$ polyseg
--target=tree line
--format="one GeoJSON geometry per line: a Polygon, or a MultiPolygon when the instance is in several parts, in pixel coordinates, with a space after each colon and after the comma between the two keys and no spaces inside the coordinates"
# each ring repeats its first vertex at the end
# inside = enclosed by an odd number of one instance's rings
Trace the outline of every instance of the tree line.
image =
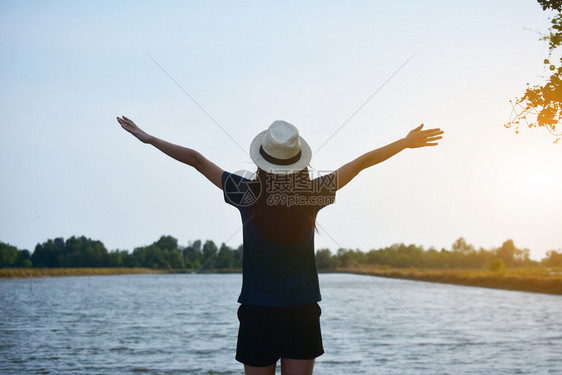
{"type": "Polygon", "coordinates": [[[50,239],[36,246],[32,254],[27,250],[21,250],[0,241],[0,267],[28,267],[47,268],[70,267],[138,267],[158,269],[198,269],[202,267],[212,270],[219,269],[238,269],[242,267],[241,257],[242,251],[241,246],[234,249],[223,243],[219,249],[213,241],[208,240],[204,243],[197,240],[184,247],[178,245],[177,239],[171,236],[162,236],[155,242],[150,245],[135,248],[132,252],[125,250],[118,250],[108,251],[101,241],[89,239],[84,236],[78,237],[72,236],[65,241],[63,238],[50,239]]]}
{"type": "Polygon", "coordinates": [[[365,264],[376,266],[399,268],[454,269],[487,269],[497,271],[507,268],[544,266],[549,267],[562,267],[562,251],[549,250],[547,256],[539,262],[531,259],[529,249],[518,249],[511,238],[504,242],[501,247],[488,250],[481,248],[477,250],[462,237],[453,243],[451,250],[443,249],[439,251],[433,248],[425,250],[423,246],[398,244],[376,250],[371,250],[365,253],[359,250],[346,249],[340,248],[335,254],[331,254],[330,249],[319,249],[316,254],[318,269],[327,269],[357,267],[365,264]]]}
{"type": "MultiPolygon", "coordinates": [[[[191,242],[186,246],[179,246],[176,238],[169,236],[162,236],[155,242],[150,245],[135,248],[132,252],[125,250],[108,251],[101,241],[88,238],[73,236],[65,240],[61,238],[50,239],[43,243],[37,244],[33,252],[20,249],[0,241],[0,267],[29,267],[44,268],[73,267],[139,267],[157,269],[200,269],[211,270],[242,269],[242,244],[237,248],[231,248],[223,242],[219,248],[212,240],[191,242]]],[[[316,253],[317,267],[321,270],[330,270],[369,265],[385,267],[404,268],[456,269],[460,268],[500,270],[504,268],[545,266],[550,267],[562,267],[562,251],[550,250],[544,259],[539,262],[530,259],[530,250],[517,248],[512,240],[505,241],[501,247],[488,250],[481,248],[477,250],[462,237],[454,242],[450,250],[430,248],[426,250],[422,246],[399,244],[366,252],[356,249],[339,248],[334,254],[328,249],[319,249],[316,253]]]]}

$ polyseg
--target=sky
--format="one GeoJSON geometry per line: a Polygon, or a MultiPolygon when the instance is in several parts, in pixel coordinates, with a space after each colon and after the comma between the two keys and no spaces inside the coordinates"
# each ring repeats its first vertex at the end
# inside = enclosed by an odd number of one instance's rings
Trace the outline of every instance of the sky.
{"type": "Polygon", "coordinates": [[[523,94],[526,83],[541,83],[545,73],[542,63],[549,50],[538,34],[547,30],[550,16],[533,0],[457,1],[238,1],[0,1],[0,241],[32,251],[38,243],[58,237],[83,236],[102,241],[109,250],[129,250],[155,242],[161,235],[173,235],[182,247],[199,238],[238,247],[242,241],[240,214],[224,202],[221,191],[191,168],[138,141],[119,126],[115,116],[126,115],[151,135],[195,149],[227,171],[256,170],[247,152],[253,137],[279,118],[294,124],[313,149],[312,170],[324,174],[371,150],[400,139],[420,124],[446,131],[439,147],[405,150],[385,162],[364,171],[336,194],[336,203],[319,212],[316,248],[349,248],[367,251],[401,243],[448,249],[461,236],[476,248],[493,249],[512,238],[517,247],[530,249],[532,259],[542,259],[548,250],[562,250],[562,144],[544,129],[505,129],[511,113],[510,101],[523,94]]]}

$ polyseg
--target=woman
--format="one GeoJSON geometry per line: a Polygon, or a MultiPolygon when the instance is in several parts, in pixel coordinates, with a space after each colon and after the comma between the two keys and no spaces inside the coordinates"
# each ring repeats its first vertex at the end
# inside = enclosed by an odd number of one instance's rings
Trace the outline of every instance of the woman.
{"type": "Polygon", "coordinates": [[[314,254],[314,240],[315,220],[318,210],[334,202],[335,193],[355,177],[360,171],[385,160],[405,149],[437,145],[443,131],[439,129],[422,130],[423,124],[409,132],[406,137],[378,149],[368,152],[327,175],[311,180],[307,168],[312,155],[310,148],[294,126],[284,121],[276,121],[266,130],[257,135],[250,146],[250,156],[258,168],[256,179],[249,179],[224,171],[195,150],[172,144],[147,134],[124,115],[116,118],[122,127],[141,141],[152,145],[171,157],[193,167],[223,191],[225,201],[239,209],[243,223],[243,279],[238,316],[240,322],[236,355],[236,359],[244,364],[246,374],[274,374],[277,361],[281,359],[281,372],[286,375],[312,374],[315,358],[323,354],[322,340],[319,319],[321,312],[317,302],[321,300],[314,254]]]}

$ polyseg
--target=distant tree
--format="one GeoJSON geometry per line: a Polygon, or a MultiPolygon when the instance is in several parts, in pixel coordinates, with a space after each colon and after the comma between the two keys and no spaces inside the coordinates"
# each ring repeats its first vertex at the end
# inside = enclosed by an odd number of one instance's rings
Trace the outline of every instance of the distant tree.
{"type": "Polygon", "coordinates": [[[31,254],[28,250],[24,249],[25,250],[18,250],[18,257],[15,264],[16,267],[21,267],[28,268],[32,266],[31,258],[31,254]]]}
{"type": "Polygon", "coordinates": [[[86,259],[88,259],[84,262],[86,267],[103,267],[108,266],[108,252],[103,243],[98,240],[94,240],[81,236],[80,239],[85,247],[86,259]]]}
{"type": "Polygon", "coordinates": [[[420,267],[422,262],[421,263],[422,256],[423,258],[424,252],[423,247],[414,245],[416,244],[411,244],[407,246],[401,243],[398,249],[400,254],[403,261],[403,267],[420,267]]]}
{"type": "Polygon", "coordinates": [[[317,268],[320,270],[326,270],[334,268],[334,261],[331,253],[329,249],[325,248],[326,249],[320,249],[316,251],[316,257],[315,255],[317,268]]]}
{"type": "Polygon", "coordinates": [[[196,269],[200,268],[202,257],[201,244],[201,240],[196,240],[183,249],[183,255],[185,266],[189,268],[196,269]]]}
{"type": "Polygon", "coordinates": [[[154,243],[154,245],[155,245],[162,250],[167,250],[169,251],[178,249],[178,243],[177,239],[169,235],[167,236],[161,236],[159,240],[154,243]]]}
{"type": "Polygon", "coordinates": [[[142,267],[158,269],[165,269],[170,268],[161,251],[158,247],[153,244],[148,246],[138,247],[133,250],[133,255],[137,261],[138,264],[142,267]]]}
{"type": "Polygon", "coordinates": [[[66,240],[61,252],[58,257],[58,263],[60,267],[100,267],[109,266],[109,257],[108,252],[103,243],[98,240],[93,240],[84,236],[78,237],[72,236],[66,240]]]}
{"type": "Polygon", "coordinates": [[[425,251],[424,255],[422,259],[422,267],[425,268],[441,268],[442,266],[442,260],[440,252],[439,252],[434,248],[432,247],[425,251]]]}
{"type": "Polygon", "coordinates": [[[185,268],[185,266],[183,258],[181,253],[176,247],[175,249],[169,250],[163,250],[164,254],[165,254],[165,258],[170,268],[175,269],[181,269],[185,268]]]}
{"type": "Polygon", "coordinates": [[[562,251],[549,250],[546,257],[540,262],[544,265],[550,267],[562,267],[562,251]]]}
{"type": "Polygon", "coordinates": [[[559,141],[562,137],[561,121],[562,117],[562,58],[557,61],[551,61],[553,52],[562,44],[562,0],[538,0],[544,11],[549,10],[553,10],[558,13],[551,20],[551,26],[547,34],[542,36],[541,40],[548,42],[549,48],[549,55],[543,62],[546,69],[551,72],[551,75],[543,85],[537,85],[531,86],[527,83],[527,88],[523,96],[511,103],[513,108],[510,120],[505,126],[508,127],[515,126],[516,134],[521,121],[529,127],[539,127],[543,126],[552,134],[556,137],[555,142],[559,141]]]}
{"type": "Polygon", "coordinates": [[[14,265],[18,259],[18,249],[15,247],[0,241],[0,267],[10,267],[14,265]]]}
{"type": "Polygon", "coordinates": [[[496,256],[504,262],[506,266],[510,266],[514,264],[515,260],[516,248],[514,244],[513,240],[509,239],[509,240],[505,241],[500,248],[496,250],[496,256]]]}
{"type": "Polygon", "coordinates": [[[62,254],[64,250],[64,238],[56,238],[53,240],[50,239],[42,244],[37,244],[33,253],[31,257],[31,261],[35,267],[59,267],[59,259],[62,254]]]}
{"type": "Polygon", "coordinates": [[[205,268],[210,270],[215,269],[216,265],[218,248],[212,240],[207,240],[203,246],[203,251],[202,249],[203,257],[203,263],[205,264],[205,268]]]}
{"type": "Polygon", "coordinates": [[[128,255],[121,254],[122,257],[127,264],[133,264],[136,266],[159,269],[180,269],[185,268],[184,258],[181,251],[178,248],[177,241],[178,240],[171,236],[161,236],[160,239],[148,246],[138,247],[133,250],[132,257],[134,259],[130,259],[128,255]]]}
{"type": "Polygon", "coordinates": [[[216,266],[219,269],[223,269],[228,268],[230,269],[235,268],[235,264],[236,262],[234,254],[234,250],[228,246],[224,243],[222,243],[217,255],[216,266]]]}
{"type": "Polygon", "coordinates": [[[109,252],[108,257],[108,266],[111,267],[124,267],[123,264],[123,259],[125,254],[125,257],[127,253],[126,251],[122,252],[118,250],[113,251],[109,252]]]}
{"type": "Polygon", "coordinates": [[[461,237],[455,241],[452,246],[452,251],[455,252],[459,252],[466,255],[471,253],[475,251],[473,246],[472,245],[467,243],[465,239],[461,237]]]}
{"type": "Polygon", "coordinates": [[[532,265],[532,262],[529,257],[531,252],[527,249],[518,249],[514,244],[513,240],[509,239],[510,240],[505,241],[499,249],[496,249],[495,254],[497,258],[502,259],[506,267],[532,265]]]}
{"type": "Polygon", "coordinates": [[[335,263],[336,267],[346,268],[352,265],[353,263],[352,253],[349,251],[343,248],[339,248],[337,251],[336,256],[336,261],[335,263]]]}
{"type": "Polygon", "coordinates": [[[126,250],[118,251],[119,250],[115,251],[120,254],[121,261],[120,265],[115,265],[113,266],[126,267],[139,267],[139,265],[137,261],[133,255],[126,250]]]}

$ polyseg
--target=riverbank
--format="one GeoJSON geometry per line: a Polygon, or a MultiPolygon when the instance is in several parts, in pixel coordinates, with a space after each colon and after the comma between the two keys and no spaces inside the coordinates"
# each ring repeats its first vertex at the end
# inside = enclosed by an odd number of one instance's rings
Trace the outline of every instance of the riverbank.
{"type": "Polygon", "coordinates": [[[562,295],[562,269],[537,268],[523,269],[508,269],[500,272],[477,270],[443,270],[380,268],[369,267],[336,269],[332,272],[348,273],[393,278],[444,283],[469,286],[540,293],[562,295]]]}
{"type": "Polygon", "coordinates": [[[61,277],[70,276],[89,276],[110,275],[135,274],[169,273],[168,271],[164,271],[145,268],[5,268],[0,270],[0,279],[23,278],[61,277]]]}
{"type": "MultiPolygon", "coordinates": [[[[348,273],[433,282],[511,290],[562,295],[562,269],[537,268],[523,269],[509,269],[497,272],[478,270],[468,270],[462,269],[454,270],[403,269],[393,268],[366,267],[336,269],[320,271],[326,273],[348,273]]],[[[157,274],[180,273],[189,273],[193,270],[157,270],[146,268],[6,268],[0,270],[0,279],[21,278],[110,275],[129,274],[157,274]]],[[[224,269],[212,271],[204,270],[197,273],[240,273],[240,269],[224,269]]]]}
{"type": "MultiPolygon", "coordinates": [[[[118,275],[127,274],[182,274],[191,273],[193,269],[180,269],[160,270],[148,268],[127,268],[123,267],[117,268],[101,268],[6,268],[0,269],[0,279],[27,278],[57,277],[78,276],[118,275]]],[[[196,273],[203,274],[214,273],[212,274],[229,273],[241,273],[241,269],[229,269],[205,270],[196,271],[196,273]]]]}

